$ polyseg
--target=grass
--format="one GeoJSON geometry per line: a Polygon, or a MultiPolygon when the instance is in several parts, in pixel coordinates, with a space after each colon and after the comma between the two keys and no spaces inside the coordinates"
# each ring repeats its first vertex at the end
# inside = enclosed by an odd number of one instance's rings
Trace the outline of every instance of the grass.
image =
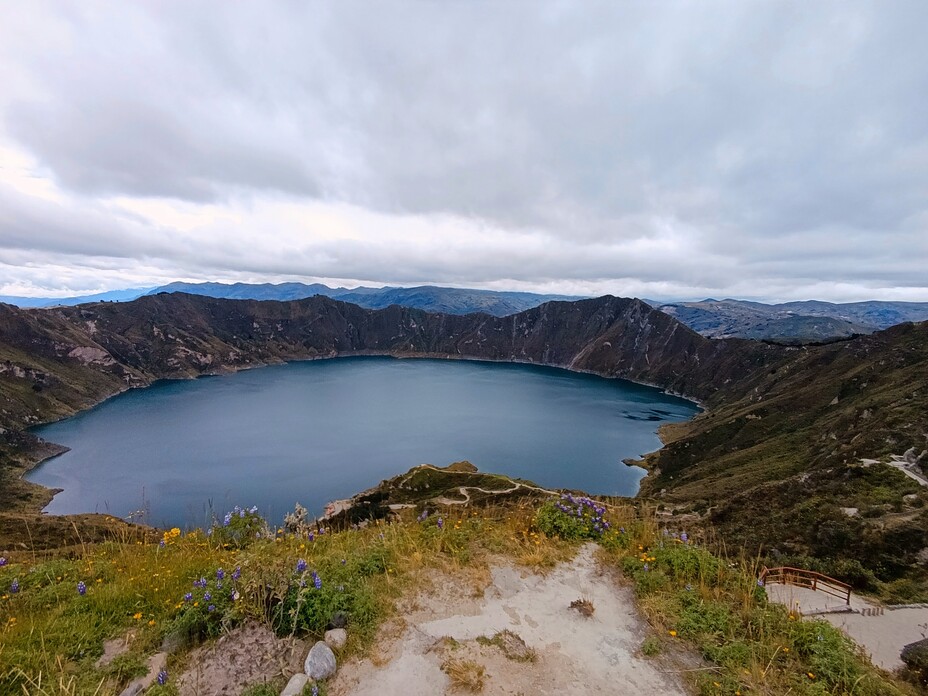
{"type": "Polygon", "coordinates": [[[449,658],[442,663],[441,668],[448,676],[451,681],[453,688],[476,693],[482,691],[485,685],[486,673],[484,667],[473,661],[453,658],[449,658]]]}
{"type": "MultiPolygon", "coordinates": [[[[312,536],[267,529],[258,515],[244,511],[208,535],[201,531],[164,533],[163,545],[151,538],[117,537],[59,558],[18,557],[0,568],[0,693],[86,694],[119,692],[167,636],[182,631],[197,641],[216,636],[248,617],[267,622],[279,633],[320,637],[333,613],[345,612],[349,623],[348,655],[370,653],[378,627],[391,615],[398,597],[423,588],[437,569],[482,592],[492,559],[502,556],[532,568],[549,568],[573,555],[580,544],[591,538],[601,545],[603,561],[620,567],[633,586],[656,637],[642,645],[643,654],[662,652],[675,642],[699,651],[711,669],[692,673],[693,685],[701,694],[850,694],[868,696],[912,693],[873,667],[845,637],[825,622],[802,620],[767,602],[750,558],[732,562],[662,530],[653,512],[640,506],[581,504],[581,525],[557,519],[566,503],[529,501],[498,508],[447,507],[419,520],[419,510],[406,510],[401,520],[337,532],[313,528],[312,536]],[[105,639],[126,637],[130,652],[104,669],[95,667],[105,639]],[[86,594],[78,593],[78,582],[86,583],[86,594]],[[10,592],[15,578],[19,591],[10,592]]],[[[461,688],[480,690],[484,677],[476,665],[447,662],[446,673],[461,688]]],[[[173,675],[184,662],[183,652],[170,657],[168,672],[173,675]]],[[[173,694],[171,682],[151,693],[173,694]]]]}

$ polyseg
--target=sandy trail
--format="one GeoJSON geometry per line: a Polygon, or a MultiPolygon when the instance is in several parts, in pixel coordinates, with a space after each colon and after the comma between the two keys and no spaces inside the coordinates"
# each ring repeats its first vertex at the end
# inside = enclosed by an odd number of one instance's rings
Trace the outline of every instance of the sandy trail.
{"type": "Polygon", "coordinates": [[[637,651],[650,630],[638,612],[630,589],[616,585],[614,578],[603,573],[594,558],[595,545],[586,545],[573,561],[562,564],[546,575],[532,574],[509,565],[491,567],[491,582],[480,598],[468,597],[451,577],[417,598],[399,631],[385,631],[377,647],[386,659],[349,661],[341,667],[328,692],[334,696],[391,696],[429,696],[458,693],[440,666],[446,659],[471,660],[486,668],[485,694],[623,694],[629,696],[651,694],[683,695],[687,693],[670,663],[643,658],[637,651]],[[496,646],[476,643],[475,638],[494,635],[505,628],[519,635],[538,655],[534,663],[508,660],[496,646]],[[581,596],[592,600],[596,611],[587,619],[568,606],[581,596]]]}

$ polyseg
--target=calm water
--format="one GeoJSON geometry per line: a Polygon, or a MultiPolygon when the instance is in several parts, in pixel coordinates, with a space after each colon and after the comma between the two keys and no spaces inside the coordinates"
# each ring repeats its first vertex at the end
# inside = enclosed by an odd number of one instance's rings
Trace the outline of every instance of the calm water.
{"type": "Polygon", "coordinates": [[[456,361],[350,358],[267,367],[225,376],[159,383],[147,389],[129,391],[71,419],[37,429],[38,435],[72,449],[29,473],[28,480],[62,490],[46,510],[53,513],[106,512],[120,517],[144,507],[149,523],[180,526],[204,524],[211,508],[220,514],[235,504],[256,505],[272,519],[278,519],[298,501],[318,513],[329,500],[347,497],[422,462],[442,465],[467,458],[484,471],[531,479],[544,486],[577,488],[593,493],[635,495],[643,470],[622,465],[622,458],[638,456],[661,446],[655,432],[661,422],[689,419],[697,410],[693,403],[632,383],[531,366],[456,361]]]}

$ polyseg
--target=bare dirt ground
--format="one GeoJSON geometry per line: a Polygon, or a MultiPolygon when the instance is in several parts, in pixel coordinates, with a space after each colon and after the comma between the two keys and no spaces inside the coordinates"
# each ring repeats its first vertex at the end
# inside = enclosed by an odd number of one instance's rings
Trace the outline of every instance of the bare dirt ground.
{"type": "Polygon", "coordinates": [[[281,677],[285,679],[294,673],[302,671],[304,658],[310,646],[304,641],[286,638],[277,638],[268,626],[254,622],[248,622],[214,642],[209,643],[194,650],[186,661],[188,667],[178,677],[176,683],[180,696],[237,696],[247,686],[269,682],[281,677]]]}
{"type": "Polygon", "coordinates": [[[678,672],[684,667],[669,658],[651,659],[643,657],[638,649],[650,630],[638,612],[630,589],[617,585],[614,577],[604,572],[595,559],[594,546],[588,545],[572,560],[544,575],[527,572],[504,562],[491,568],[487,589],[477,594],[452,576],[437,577],[400,611],[401,618],[383,627],[372,658],[348,660],[328,687],[330,696],[430,696],[463,692],[450,675],[458,667],[470,663],[471,673],[483,668],[483,695],[573,694],[682,695],[687,693],[678,672]],[[480,637],[491,638],[505,629],[522,638],[530,654],[515,655],[499,646],[478,641],[480,637]],[[592,601],[595,610],[588,618],[569,607],[572,601],[582,598],[592,601]]]}

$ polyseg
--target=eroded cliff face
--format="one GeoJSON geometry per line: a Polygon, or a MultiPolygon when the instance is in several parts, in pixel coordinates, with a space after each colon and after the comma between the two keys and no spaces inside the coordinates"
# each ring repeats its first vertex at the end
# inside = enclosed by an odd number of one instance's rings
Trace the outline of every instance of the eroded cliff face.
{"type": "Polygon", "coordinates": [[[321,297],[289,302],[234,301],[179,294],[144,297],[130,303],[102,303],[69,308],[26,310],[0,305],[0,425],[15,428],[65,416],[126,388],[146,385],[161,378],[182,378],[293,360],[365,354],[515,361],[563,367],[640,381],[700,400],[712,399],[722,386],[743,380],[758,366],[779,359],[781,349],[744,341],[710,341],[638,300],[607,297],[575,302],[554,302],[511,316],[429,314],[419,310],[394,306],[377,311],[321,297]]]}

